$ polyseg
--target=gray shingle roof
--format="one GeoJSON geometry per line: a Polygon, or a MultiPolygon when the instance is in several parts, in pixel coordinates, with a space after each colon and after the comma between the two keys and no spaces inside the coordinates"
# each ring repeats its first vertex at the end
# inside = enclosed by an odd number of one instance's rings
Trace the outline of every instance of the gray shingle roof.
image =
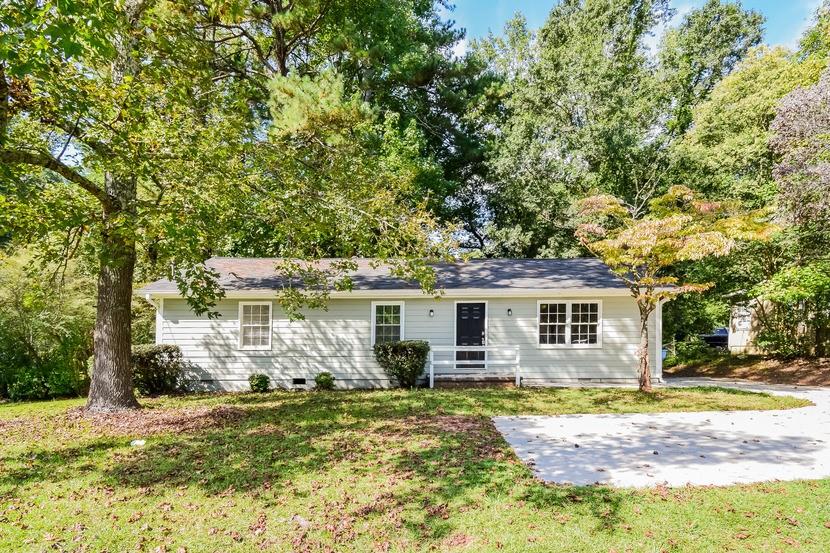
{"type": "MultiPolygon", "coordinates": [[[[477,259],[466,262],[435,264],[437,287],[448,291],[463,289],[500,290],[558,290],[581,289],[625,289],[624,283],[599,260],[591,258],[569,259],[477,259]]],[[[277,258],[245,258],[216,257],[206,260],[205,265],[219,273],[219,284],[225,291],[259,291],[278,290],[283,287],[284,279],[276,270],[277,258]]],[[[388,266],[373,267],[370,259],[355,259],[358,267],[351,275],[354,290],[417,290],[420,286],[416,283],[390,276],[388,266]]],[[[146,286],[137,293],[174,293],[178,291],[175,283],[163,278],[146,286]]],[[[319,268],[324,269],[339,260],[326,259],[316,262],[319,268]]]]}

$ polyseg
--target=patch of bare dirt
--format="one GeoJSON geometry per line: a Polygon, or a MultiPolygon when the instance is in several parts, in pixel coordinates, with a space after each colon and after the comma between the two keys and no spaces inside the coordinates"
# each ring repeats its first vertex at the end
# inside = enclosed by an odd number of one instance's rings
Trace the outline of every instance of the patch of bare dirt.
{"type": "Polygon", "coordinates": [[[773,384],[785,384],[811,386],[830,386],[830,358],[782,360],[757,357],[730,357],[697,365],[683,365],[664,369],[664,374],[668,376],[687,377],[703,377],[748,380],[773,384]]]}
{"type": "Polygon", "coordinates": [[[69,422],[88,420],[97,430],[120,435],[147,435],[171,432],[184,433],[225,426],[236,423],[245,416],[245,410],[237,407],[227,406],[150,409],[142,409],[110,413],[91,413],[82,408],[70,410],[62,417],[69,422]]]}
{"type": "Polygon", "coordinates": [[[435,415],[431,416],[409,416],[387,423],[380,429],[383,434],[390,435],[401,435],[408,436],[414,431],[438,433],[442,432],[453,433],[480,433],[487,430],[492,424],[490,419],[483,417],[460,415],[435,415]]]}
{"type": "Polygon", "coordinates": [[[230,406],[142,409],[109,413],[90,413],[82,407],[71,409],[61,414],[45,416],[23,416],[0,421],[0,438],[7,440],[39,441],[48,436],[70,440],[89,433],[102,436],[141,436],[165,433],[185,433],[227,426],[235,423],[244,418],[246,411],[242,408],[230,406]]]}
{"type": "Polygon", "coordinates": [[[402,418],[384,425],[374,430],[374,434],[383,438],[402,439],[409,441],[416,441],[422,439],[449,437],[460,440],[465,446],[474,450],[478,458],[488,458],[500,460],[505,457],[507,449],[503,438],[496,428],[491,419],[487,417],[462,415],[434,415],[432,416],[413,416],[402,418]]]}
{"type": "Polygon", "coordinates": [[[21,429],[26,427],[27,420],[21,417],[20,418],[6,419],[0,419],[0,434],[17,430],[21,429]]]}

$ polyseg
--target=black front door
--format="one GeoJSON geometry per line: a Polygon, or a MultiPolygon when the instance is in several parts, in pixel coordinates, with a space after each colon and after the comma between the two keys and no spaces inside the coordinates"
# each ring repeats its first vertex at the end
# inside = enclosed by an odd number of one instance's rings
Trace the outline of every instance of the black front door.
{"type": "MultiPolygon", "coordinates": [[[[486,303],[456,303],[456,346],[485,346],[486,318],[486,303]]],[[[485,361],[485,351],[457,351],[456,356],[456,361],[485,361]]],[[[461,369],[473,369],[484,368],[485,364],[464,363],[456,366],[461,369]]]]}

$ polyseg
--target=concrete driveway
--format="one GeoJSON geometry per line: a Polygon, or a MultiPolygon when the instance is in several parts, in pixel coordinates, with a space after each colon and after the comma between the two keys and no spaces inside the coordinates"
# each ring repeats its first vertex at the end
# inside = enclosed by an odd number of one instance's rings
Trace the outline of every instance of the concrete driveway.
{"type": "Polygon", "coordinates": [[[775,480],[815,479],[830,477],[830,389],[804,388],[695,378],[691,379],[668,379],[667,386],[690,386],[713,385],[803,397],[812,401],[816,406],[780,411],[750,411],[608,415],[523,416],[494,418],[495,425],[523,461],[529,465],[540,479],[550,482],[583,485],[596,483],[621,487],[642,487],[658,485],[725,485],[775,480]]]}

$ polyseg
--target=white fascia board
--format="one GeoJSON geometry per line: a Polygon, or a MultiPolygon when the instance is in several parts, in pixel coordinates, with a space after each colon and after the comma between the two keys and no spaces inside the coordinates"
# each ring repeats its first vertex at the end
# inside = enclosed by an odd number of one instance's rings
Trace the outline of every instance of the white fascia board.
{"type": "MultiPolygon", "coordinates": [[[[537,297],[615,297],[630,296],[630,291],[626,289],[614,288],[532,289],[488,289],[467,288],[441,291],[434,295],[426,294],[421,289],[405,289],[334,291],[329,294],[332,299],[354,298],[367,299],[427,298],[500,298],[504,297],[517,298],[526,297],[530,298],[537,297]]],[[[225,298],[231,299],[266,298],[275,298],[279,295],[279,290],[258,290],[254,291],[225,291],[225,298]]],[[[181,298],[178,292],[151,292],[146,293],[154,298],[181,298]]]]}

